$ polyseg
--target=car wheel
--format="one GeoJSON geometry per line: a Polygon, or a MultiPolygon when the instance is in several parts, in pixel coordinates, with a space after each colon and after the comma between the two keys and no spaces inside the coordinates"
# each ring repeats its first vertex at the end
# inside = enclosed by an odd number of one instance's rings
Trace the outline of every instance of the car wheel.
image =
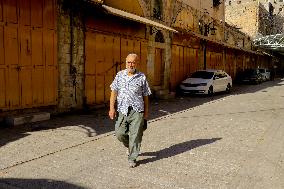
{"type": "Polygon", "coordinates": [[[213,91],[213,86],[210,86],[208,90],[208,96],[212,96],[214,92],[213,91]]]}
{"type": "Polygon", "coordinates": [[[229,82],[226,88],[226,93],[230,93],[231,89],[231,86],[229,82]]]}

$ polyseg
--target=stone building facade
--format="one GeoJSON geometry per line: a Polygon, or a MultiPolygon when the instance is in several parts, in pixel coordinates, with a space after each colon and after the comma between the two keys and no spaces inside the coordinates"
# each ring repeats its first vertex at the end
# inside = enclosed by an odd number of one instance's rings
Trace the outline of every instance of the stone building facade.
{"type": "Polygon", "coordinates": [[[283,33],[284,21],[284,2],[281,0],[226,0],[225,4],[226,14],[226,22],[230,23],[240,28],[241,31],[249,35],[250,37],[255,38],[267,35],[271,35],[276,34],[283,33]]]}

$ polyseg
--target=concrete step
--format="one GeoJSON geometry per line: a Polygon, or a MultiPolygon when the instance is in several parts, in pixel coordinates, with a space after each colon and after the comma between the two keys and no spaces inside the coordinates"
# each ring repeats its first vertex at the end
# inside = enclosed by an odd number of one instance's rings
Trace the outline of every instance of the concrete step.
{"type": "Polygon", "coordinates": [[[175,98],[175,92],[169,92],[169,90],[157,90],[155,93],[156,98],[161,99],[171,99],[175,98]]]}
{"type": "Polygon", "coordinates": [[[13,116],[9,116],[5,118],[5,123],[10,126],[22,125],[23,124],[36,122],[41,121],[49,120],[50,118],[50,113],[46,112],[37,112],[39,113],[34,113],[22,115],[13,116]]]}

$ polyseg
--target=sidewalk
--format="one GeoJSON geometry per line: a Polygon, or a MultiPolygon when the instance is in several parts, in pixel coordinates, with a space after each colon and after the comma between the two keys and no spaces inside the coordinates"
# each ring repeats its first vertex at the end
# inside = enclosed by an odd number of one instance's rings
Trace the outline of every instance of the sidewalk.
{"type": "Polygon", "coordinates": [[[230,95],[222,94],[216,95],[212,98],[202,97],[186,97],[165,101],[152,101],[151,106],[151,116],[149,127],[145,132],[142,147],[142,153],[139,158],[139,166],[133,169],[129,169],[125,154],[125,150],[113,135],[113,122],[108,119],[106,110],[84,115],[70,115],[62,117],[57,117],[49,121],[23,127],[0,129],[0,188],[35,189],[41,188],[54,189],[58,188],[97,189],[104,188],[108,189],[127,188],[155,189],[192,188],[265,188],[276,189],[284,188],[284,138],[284,129],[282,125],[284,114],[284,81],[268,82],[254,86],[236,86],[230,95]]]}

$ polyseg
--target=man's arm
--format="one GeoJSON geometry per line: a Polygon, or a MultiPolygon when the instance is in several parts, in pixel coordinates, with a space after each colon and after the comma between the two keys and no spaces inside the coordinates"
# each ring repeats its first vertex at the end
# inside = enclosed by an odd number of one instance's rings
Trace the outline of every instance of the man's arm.
{"type": "Polygon", "coordinates": [[[117,97],[117,92],[113,90],[111,91],[110,100],[110,104],[109,115],[110,119],[114,119],[116,117],[115,102],[115,101],[117,97]]]}
{"type": "Polygon", "coordinates": [[[149,103],[148,96],[144,96],[143,98],[144,102],[144,119],[148,119],[148,110],[149,104],[148,106],[149,103]]]}

